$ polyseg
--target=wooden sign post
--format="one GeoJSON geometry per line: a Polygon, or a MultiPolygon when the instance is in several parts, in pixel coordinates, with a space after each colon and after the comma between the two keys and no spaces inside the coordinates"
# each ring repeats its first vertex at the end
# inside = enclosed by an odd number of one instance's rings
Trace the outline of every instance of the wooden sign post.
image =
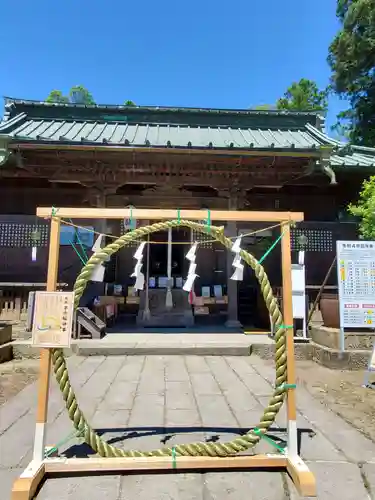
{"type": "MultiPolygon", "coordinates": [[[[301,494],[305,496],[316,496],[315,478],[298,454],[297,441],[295,374],[291,267],[290,222],[298,222],[303,220],[303,213],[276,212],[218,211],[213,210],[209,213],[212,221],[271,222],[281,222],[283,234],[281,241],[283,286],[283,313],[285,326],[287,330],[286,346],[287,360],[287,408],[288,426],[287,447],[284,453],[263,455],[233,456],[228,457],[184,456],[178,457],[177,463],[173,463],[170,457],[100,458],[83,459],[73,458],[45,458],[45,434],[47,418],[51,356],[51,348],[42,347],[41,351],[37,415],[33,460],[13,485],[12,500],[31,500],[38,486],[46,474],[88,473],[162,470],[167,471],[178,469],[187,470],[270,468],[283,468],[288,471],[301,494]]],[[[59,251],[60,218],[103,219],[125,219],[131,216],[139,220],[146,219],[168,220],[176,218],[176,210],[149,210],[131,209],[59,208],[51,220],[47,291],[52,292],[56,291],[59,251]]],[[[204,220],[207,214],[206,210],[181,210],[178,215],[183,220],[204,220]]],[[[37,208],[37,215],[41,217],[51,217],[52,212],[51,208],[37,208]]]]}

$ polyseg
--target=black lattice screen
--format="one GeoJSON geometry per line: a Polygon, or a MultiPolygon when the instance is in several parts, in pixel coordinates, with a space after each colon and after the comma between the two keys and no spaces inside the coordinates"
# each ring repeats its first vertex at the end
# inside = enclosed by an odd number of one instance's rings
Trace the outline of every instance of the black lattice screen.
{"type": "Polygon", "coordinates": [[[24,248],[36,246],[37,247],[45,247],[48,245],[49,229],[49,224],[34,224],[10,222],[0,222],[0,247],[19,247],[24,248]],[[38,238],[35,238],[36,234],[38,238]]]}
{"type": "Polygon", "coordinates": [[[319,229],[299,228],[291,229],[291,246],[293,251],[304,250],[308,252],[332,252],[334,249],[334,240],[333,231],[329,229],[319,229]]]}

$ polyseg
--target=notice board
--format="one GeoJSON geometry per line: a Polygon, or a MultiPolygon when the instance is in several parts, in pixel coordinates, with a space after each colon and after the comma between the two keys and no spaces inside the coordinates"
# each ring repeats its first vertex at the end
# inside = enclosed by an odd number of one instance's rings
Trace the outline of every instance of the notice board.
{"type": "Polygon", "coordinates": [[[375,328],[375,241],[337,241],[337,263],[339,296],[340,318],[340,324],[341,328],[375,328]]]}

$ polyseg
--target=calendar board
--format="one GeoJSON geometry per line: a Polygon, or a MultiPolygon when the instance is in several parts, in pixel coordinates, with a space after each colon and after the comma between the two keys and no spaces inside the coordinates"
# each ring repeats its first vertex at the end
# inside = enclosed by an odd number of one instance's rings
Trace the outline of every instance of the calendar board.
{"type": "Polygon", "coordinates": [[[375,328],[375,241],[337,241],[337,261],[340,313],[340,324],[341,328],[375,328]]]}
{"type": "Polygon", "coordinates": [[[70,347],[72,333],[73,319],[73,314],[74,292],[36,292],[35,299],[34,313],[32,331],[32,345],[45,348],[55,348],[70,347]]]}

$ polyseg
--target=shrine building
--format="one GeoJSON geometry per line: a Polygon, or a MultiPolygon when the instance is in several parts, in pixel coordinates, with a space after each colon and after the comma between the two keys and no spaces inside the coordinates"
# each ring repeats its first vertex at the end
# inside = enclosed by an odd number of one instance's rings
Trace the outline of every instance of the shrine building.
{"type": "MultiPolygon", "coordinates": [[[[336,240],[357,238],[357,223],[346,214],[348,204],[357,200],[364,179],[375,173],[375,149],[346,145],[329,137],[325,131],[324,118],[315,112],[296,112],[269,110],[242,110],[131,106],[62,104],[7,98],[0,127],[0,319],[22,319],[26,314],[28,292],[42,288],[46,280],[49,222],[35,217],[36,206],[168,208],[177,210],[189,208],[211,210],[299,211],[304,213],[305,221],[292,229],[292,257],[295,262],[297,250],[305,249],[306,288],[309,299],[313,300],[335,255],[336,240]]],[[[116,316],[121,325],[158,327],[215,326],[268,328],[268,315],[252,272],[247,268],[243,281],[231,281],[233,255],[213,241],[209,234],[195,234],[185,228],[176,228],[169,234],[160,232],[152,234],[147,257],[148,303],[152,320],[142,323],[142,313],[147,306],[145,289],[136,294],[132,291],[135,243],[119,251],[106,265],[104,284],[91,287],[100,296],[117,296],[116,316]],[[182,287],[188,267],[185,255],[194,241],[199,243],[197,253],[197,278],[194,289],[196,302],[191,306],[182,287]],[[172,276],[173,308],[165,308],[165,295],[169,271],[172,276]],[[168,237],[172,242],[172,256],[168,259],[168,237]]],[[[87,247],[88,255],[96,238],[91,230],[107,235],[107,243],[133,226],[156,221],[96,221],[74,220],[87,231],[64,225],[61,237],[59,284],[70,290],[83,263],[70,243],[81,240],[87,247]]],[[[225,234],[232,237],[266,228],[263,232],[244,237],[241,245],[260,259],[280,234],[280,229],[269,224],[238,224],[231,222],[225,225],[225,234]]],[[[276,296],[281,288],[280,249],[278,244],[263,262],[276,296]]],[[[328,286],[333,294],[337,291],[336,273],[332,273],[328,286]]]]}

